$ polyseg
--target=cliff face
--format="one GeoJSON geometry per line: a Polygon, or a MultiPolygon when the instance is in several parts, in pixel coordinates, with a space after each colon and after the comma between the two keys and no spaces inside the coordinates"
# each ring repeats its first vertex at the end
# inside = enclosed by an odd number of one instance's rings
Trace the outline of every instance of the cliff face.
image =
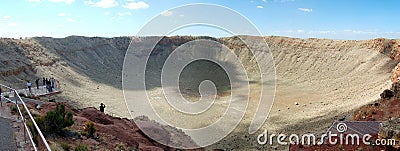
{"type": "MultiPolygon", "coordinates": [[[[106,82],[111,85],[119,87],[118,83],[126,50],[130,43],[131,38],[127,37],[104,38],[96,37],[90,37],[70,36],[72,37],[60,38],[38,37],[27,39],[14,39],[4,38],[0,39],[0,67],[1,82],[8,83],[17,82],[14,80],[20,80],[30,78],[35,74],[37,75],[38,68],[61,66],[67,66],[97,81],[106,82]],[[115,78],[111,81],[106,77],[113,77],[115,78]],[[108,74],[110,75],[99,76],[99,74],[108,74]]],[[[306,39],[279,37],[265,37],[266,41],[275,54],[291,49],[295,50],[299,49],[320,50],[335,50],[364,49],[377,51],[388,56],[393,60],[400,61],[400,41],[380,38],[371,40],[358,41],[350,40],[306,39]]],[[[201,37],[195,37],[185,36],[183,37],[173,37],[163,38],[159,43],[159,47],[157,47],[154,54],[161,53],[165,50],[171,51],[182,44],[201,37]]],[[[213,39],[226,45],[232,49],[246,49],[244,43],[238,42],[238,38],[230,37],[229,38],[213,39]]],[[[392,76],[392,81],[396,81],[400,70],[396,67],[392,76]]],[[[282,59],[275,55],[275,59],[282,59]]]]}
{"type": "MultiPolygon", "coordinates": [[[[73,115],[74,124],[68,128],[65,134],[60,135],[54,134],[47,136],[47,140],[53,148],[53,150],[63,150],[62,145],[73,148],[80,144],[83,144],[89,148],[89,150],[104,150],[102,149],[111,150],[159,150],[174,151],[178,150],[162,144],[160,144],[150,138],[142,131],[138,127],[133,120],[124,118],[113,117],[100,112],[98,109],[91,107],[78,110],[65,103],[65,110],[72,113],[73,115]],[[92,122],[96,130],[93,137],[86,136],[83,132],[86,124],[92,122]]],[[[173,143],[172,138],[170,142],[176,146],[181,145],[196,146],[189,136],[188,136],[181,131],[177,129],[161,125],[144,117],[140,121],[146,124],[146,128],[154,131],[154,133],[165,139],[169,139],[174,135],[173,143]]],[[[47,112],[56,108],[56,103],[52,102],[46,102],[41,105],[41,109],[39,110],[35,108],[36,104],[30,103],[27,104],[31,110],[32,114],[44,116],[47,112]]]]}
{"type": "MultiPolygon", "coordinates": [[[[28,79],[34,79],[36,75],[40,77],[43,73],[37,73],[41,68],[62,67],[71,67],[75,70],[90,77],[94,77],[93,75],[99,74],[120,72],[122,69],[122,63],[125,52],[130,42],[130,38],[126,37],[113,38],[79,37],[74,36],[60,39],[41,37],[23,40],[17,39],[1,39],[0,41],[1,59],[0,68],[1,82],[9,84],[28,79]]],[[[106,80],[100,76],[96,80],[100,80],[104,82],[112,82],[117,83],[116,80],[112,81],[106,80]]]]}
{"type": "Polygon", "coordinates": [[[43,38],[34,38],[34,41],[37,41],[38,44],[51,53],[52,53],[59,57],[65,65],[71,67],[80,73],[90,78],[95,81],[104,83],[120,88],[120,78],[124,56],[127,48],[130,42],[130,38],[128,37],[109,38],[87,37],[68,37],[63,39],[43,38]]]}

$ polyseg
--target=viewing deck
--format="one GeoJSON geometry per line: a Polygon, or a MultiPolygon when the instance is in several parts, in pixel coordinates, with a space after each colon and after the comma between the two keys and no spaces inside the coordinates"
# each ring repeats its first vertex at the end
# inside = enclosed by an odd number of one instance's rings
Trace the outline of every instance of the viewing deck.
{"type": "MultiPolygon", "coordinates": [[[[46,88],[46,86],[40,86],[38,90],[37,87],[32,87],[30,93],[28,88],[24,89],[20,89],[16,90],[20,96],[30,96],[32,98],[36,98],[46,96],[57,94],[61,93],[62,91],[58,88],[53,88],[51,93],[46,88]]],[[[14,92],[12,91],[6,91],[2,90],[4,91],[0,94],[3,96],[8,97],[14,97],[14,92]]]]}

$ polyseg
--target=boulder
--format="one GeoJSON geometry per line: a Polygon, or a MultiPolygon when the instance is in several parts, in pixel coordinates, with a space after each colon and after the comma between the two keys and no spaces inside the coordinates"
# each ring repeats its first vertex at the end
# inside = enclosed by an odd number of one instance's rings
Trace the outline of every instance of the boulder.
{"type": "Polygon", "coordinates": [[[394,92],[391,90],[387,89],[383,91],[380,95],[381,98],[384,99],[389,99],[393,97],[394,96],[394,92]]]}

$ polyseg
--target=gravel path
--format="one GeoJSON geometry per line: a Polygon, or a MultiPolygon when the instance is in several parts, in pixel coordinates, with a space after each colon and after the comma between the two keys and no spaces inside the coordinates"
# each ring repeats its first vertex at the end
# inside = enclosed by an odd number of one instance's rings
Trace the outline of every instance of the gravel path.
{"type": "Polygon", "coordinates": [[[14,143],[13,134],[13,130],[11,126],[11,120],[0,117],[0,150],[3,151],[12,151],[16,150],[15,141],[14,143]]]}

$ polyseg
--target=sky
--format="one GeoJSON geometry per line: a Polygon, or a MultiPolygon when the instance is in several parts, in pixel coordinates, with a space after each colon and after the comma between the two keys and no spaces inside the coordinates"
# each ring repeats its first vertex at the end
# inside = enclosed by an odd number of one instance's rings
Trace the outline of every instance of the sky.
{"type": "MultiPolygon", "coordinates": [[[[400,13],[400,1],[396,0],[2,0],[0,6],[0,37],[13,37],[11,38],[42,36],[61,38],[73,35],[86,36],[114,37],[119,36],[135,36],[146,24],[157,16],[161,16],[174,18],[199,14],[207,14],[208,10],[188,13],[182,12],[179,15],[169,10],[181,6],[196,3],[214,4],[228,8],[240,14],[249,20],[259,31],[262,36],[283,36],[305,38],[354,39],[369,39],[381,37],[395,39],[400,39],[400,22],[398,17],[400,13]]],[[[171,34],[183,35],[230,36],[216,28],[202,26],[203,27],[188,27],[171,34]]],[[[226,21],[230,17],[217,15],[212,19],[226,21]]],[[[159,24],[160,28],[165,25],[159,24]]]]}

